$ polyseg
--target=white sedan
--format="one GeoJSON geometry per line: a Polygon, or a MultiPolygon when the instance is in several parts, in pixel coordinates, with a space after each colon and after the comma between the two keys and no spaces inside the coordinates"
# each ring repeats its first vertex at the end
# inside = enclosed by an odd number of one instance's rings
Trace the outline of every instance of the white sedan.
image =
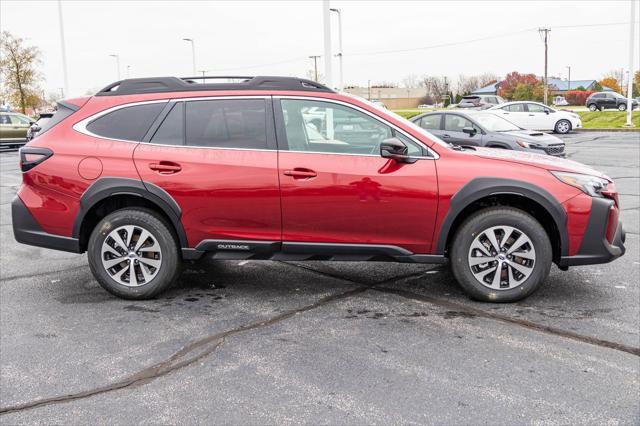
{"type": "Polygon", "coordinates": [[[567,133],[573,129],[581,128],[582,124],[580,116],[570,111],[557,110],[541,103],[525,101],[515,101],[497,105],[487,110],[506,119],[516,125],[522,128],[534,130],[550,130],[562,134],[567,133]]]}

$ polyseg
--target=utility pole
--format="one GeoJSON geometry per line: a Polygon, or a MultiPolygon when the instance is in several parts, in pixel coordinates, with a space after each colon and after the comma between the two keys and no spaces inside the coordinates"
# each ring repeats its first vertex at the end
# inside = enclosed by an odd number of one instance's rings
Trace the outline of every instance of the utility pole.
{"type": "Polygon", "coordinates": [[[337,13],[338,17],[338,29],[339,49],[339,53],[335,55],[339,58],[339,86],[338,88],[341,92],[344,88],[343,75],[343,58],[342,35],[342,24],[341,13],[340,9],[335,8],[331,8],[330,11],[337,13]]]}
{"type": "Polygon", "coordinates": [[[324,43],[325,77],[325,83],[328,87],[333,88],[332,67],[332,48],[331,37],[330,8],[330,4],[329,0],[323,0],[322,4],[323,12],[323,21],[324,43]]]}
{"type": "MultiPolygon", "coordinates": [[[[206,83],[205,82],[205,75],[207,71],[208,70],[199,70],[198,73],[199,71],[202,75],[202,84],[206,83]]],[[[195,74],[194,75],[195,77],[195,74]]]]}
{"type": "Polygon", "coordinates": [[[567,91],[571,90],[571,66],[566,66],[566,67],[568,70],[568,80],[567,91]]]}
{"type": "Polygon", "coordinates": [[[634,35],[635,29],[635,13],[636,0],[630,0],[631,6],[630,10],[629,25],[629,63],[627,87],[627,114],[625,127],[633,127],[632,116],[632,103],[633,71],[634,47],[635,39],[634,35]]]}
{"type": "Polygon", "coordinates": [[[322,56],[318,55],[312,55],[308,57],[313,60],[314,64],[314,81],[319,82],[318,79],[317,60],[322,56]]]}
{"type": "Polygon", "coordinates": [[[61,0],[58,0],[58,9],[60,32],[61,51],[63,70],[64,92],[68,95],[69,91],[67,66],[65,41],[63,20],[62,5],[61,0]]]}
{"type": "Polygon", "coordinates": [[[545,55],[544,78],[544,104],[548,106],[548,73],[547,75],[548,69],[548,36],[551,29],[549,28],[539,28],[539,32],[543,39],[545,47],[544,50],[545,55]]]}
{"type": "Polygon", "coordinates": [[[130,65],[126,65],[126,77],[127,79],[130,78],[130,70],[131,66],[130,65]]]}

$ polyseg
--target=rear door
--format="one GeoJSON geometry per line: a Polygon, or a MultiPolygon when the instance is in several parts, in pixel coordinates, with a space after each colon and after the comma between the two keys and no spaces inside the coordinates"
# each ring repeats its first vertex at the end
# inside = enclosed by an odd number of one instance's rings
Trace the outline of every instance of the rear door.
{"type": "Polygon", "coordinates": [[[134,153],[135,164],[142,179],[161,188],[175,199],[181,210],[181,219],[190,248],[202,243],[209,249],[236,247],[241,250],[252,250],[262,245],[268,245],[281,240],[281,226],[277,155],[270,97],[234,97],[222,98],[196,99],[172,102],[172,107],[146,138],[148,142],[139,144],[134,153]],[[235,245],[236,240],[247,242],[235,245]]]}

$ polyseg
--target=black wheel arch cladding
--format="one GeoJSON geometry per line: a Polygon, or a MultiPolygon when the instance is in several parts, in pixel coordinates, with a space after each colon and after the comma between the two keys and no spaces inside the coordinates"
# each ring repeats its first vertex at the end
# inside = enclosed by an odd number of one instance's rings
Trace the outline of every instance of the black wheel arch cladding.
{"type": "Polygon", "coordinates": [[[181,247],[188,247],[186,235],[180,219],[182,212],[178,204],[166,191],[154,184],[137,179],[118,177],[102,177],[96,181],[86,189],[80,199],[80,207],[73,224],[72,235],[75,238],[79,238],[83,223],[89,211],[99,203],[113,196],[122,195],[129,195],[143,198],[156,206],[168,217],[176,232],[181,247]]]}
{"type": "Polygon", "coordinates": [[[448,243],[453,237],[450,233],[456,220],[463,211],[474,202],[493,196],[508,195],[524,197],[542,206],[553,219],[560,236],[560,248],[562,257],[567,255],[568,248],[567,216],[564,209],[554,196],[544,189],[527,182],[512,179],[485,177],[480,177],[472,180],[466,184],[451,198],[449,211],[445,217],[438,236],[435,254],[440,255],[444,254],[448,243]]]}

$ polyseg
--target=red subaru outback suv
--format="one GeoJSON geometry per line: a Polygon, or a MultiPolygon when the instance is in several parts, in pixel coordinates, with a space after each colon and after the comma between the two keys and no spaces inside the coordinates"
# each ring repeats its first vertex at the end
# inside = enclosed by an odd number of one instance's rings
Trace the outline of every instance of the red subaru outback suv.
{"type": "Polygon", "coordinates": [[[123,80],[110,85],[92,97],[62,101],[53,119],[19,153],[23,182],[12,205],[13,229],[18,242],[78,253],[88,252],[89,265],[98,282],[108,291],[123,298],[140,299],[154,297],[174,283],[182,261],[198,259],[206,253],[215,259],[364,260],[451,264],[456,279],[471,297],[482,301],[505,302],[518,300],[534,292],[548,275],[552,261],[564,270],[569,266],[608,262],[624,254],[624,233],[619,220],[618,195],[610,178],[579,163],[540,155],[492,149],[452,147],[417,126],[362,99],[339,93],[314,82],[295,78],[271,77],[242,78],[234,84],[168,77],[123,80]]]}

